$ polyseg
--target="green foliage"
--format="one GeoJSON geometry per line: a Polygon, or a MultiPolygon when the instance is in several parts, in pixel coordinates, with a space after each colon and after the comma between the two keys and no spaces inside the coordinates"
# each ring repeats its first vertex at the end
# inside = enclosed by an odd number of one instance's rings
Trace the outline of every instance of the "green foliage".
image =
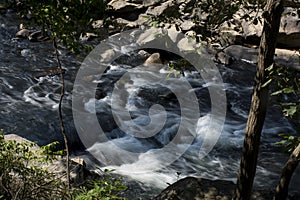
{"type": "Polygon", "coordinates": [[[294,69],[290,68],[272,65],[267,70],[269,73],[269,80],[273,80],[276,85],[273,89],[272,96],[277,96],[279,99],[283,114],[287,117],[292,120],[292,121],[296,127],[296,131],[299,136],[294,136],[287,133],[282,133],[278,135],[284,139],[276,144],[281,145],[285,145],[285,152],[291,152],[299,144],[300,140],[300,121],[299,123],[300,117],[300,72],[294,69]]]}
{"type": "MultiPolygon", "coordinates": [[[[125,199],[118,196],[118,192],[122,191],[126,189],[126,185],[123,184],[120,179],[113,178],[106,174],[102,179],[88,182],[88,184],[79,188],[72,188],[71,191],[66,190],[66,183],[62,181],[58,176],[53,173],[49,172],[47,168],[42,166],[49,164],[57,158],[57,155],[63,155],[62,151],[53,152],[53,150],[57,144],[57,142],[49,144],[40,148],[35,143],[29,142],[17,142],[13,140],[5,140],[3,133],[0,129],[0,199],[32,200],[33,199],[70,199],[70,194],[73,199],[79,200],[100,199],[125,199]]],[[[104,171],[108,173],[109,171],[104,171]]]]}
{"type": "Polygon", "coordinates": [[[183,59],[178,59],[178,60],[170,62],[169,65],[168,71],[169,71],[168,75],[167,75],[166,79],[169,79],[171,77],[180,77],[184,76],[184,72],[185,70],[192,71],[194,70],[192,66],[187,60],[183,59]]]}
{"type": "Polygon", "coordinates": [[[35,143],[23,142],[18,142],[11,140],[4,140],[3,132],[1,130],[0,137],[0,189],[1,199],[18,199],[22,200],[31,199],[54,199],[67,197],[67,194],[64,188],[62,181],[56,177],[53,173],[48,172],[47,169],[41,167],[41,164],[45,163],[49,163],[55,158],[50,156],[46,157],[44,156],[45,152],[37,147],[35,143]]]}
{"type": "Polygon", "coordinates": [[[43,27],[43,30],[52,36],[57,38],[66,46],[68,50],[75,52],[79,52],[82,46],[78,41],[80,36],[88,32],[94,32],[91,25],[94,20],[99,19],[105,18],[105,14],[106,4],[103,0],[44,0],[40,1],[32,0],[25,0],[18,3],[17,5],[16,1],[14,1],[13,5],[16,4],[23,15],[30,15],[35,22],[43,27]]]}
{"type": "Polygon", "coordinates": [[[283,138],[281,141],[276,143],[276,145],[283,145],[285,146],[284,151],[287,152],[292,152],[297,146],[300,142],[300,136],[294,136],[289,134],[283,133],[279,134],[279,136],[283,138]]]}
{"type": "MultiPolygon", "coordinates": [[[[125,186],[119,178],[114,178],[108,175],[105,175],[105,176],[98,180],[90,182],[89,181],[87,185],[80,187],[80,189],[73,193],[73,199],[78,200],[91,200],[95,199],[108,200],[123,200],[126,198],[120,197],[119,197],[118,193],[127,189],[126,184],[125,186]]],[[[109,173],[111,171],[105,171],[105,173],[109,173]]]]}

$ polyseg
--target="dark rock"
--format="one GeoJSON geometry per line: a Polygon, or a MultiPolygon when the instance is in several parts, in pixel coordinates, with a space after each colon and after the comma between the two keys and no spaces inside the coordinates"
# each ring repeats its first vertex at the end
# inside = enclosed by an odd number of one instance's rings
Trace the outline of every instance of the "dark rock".
{"type": "Polygon", "coordinates": [[[28,37],[29,41],[33,42],[44,41],[51,39],[46,35],[45,34],[43,31],[39,30],[39,31],[32,32],[28,37]]]}
{"type": "MultiPolygon", "coordinates": [[[[60,75],[61,71],[60,68],[56,67],[52,67],[43,69],[42,70],[35,73],[34,77],[37,78],[48,76],[51,76],[60,75]]],[[[66,70],[64,69],[62,69],[62,71],[64,74],[66,70]]]]}
{"type": "Polygon", "coordinates": [[[151,87],[143,86],[141,86],[137,92],[135,97],[134,98],[140,99],[143,101],[135,101],[135,106],[138,108],[143,108],[145,107],[150,108],[153,104],[157,104],[161,105],[167,110],[172,110],[173,107],[180,106],[175,94],[168,88],[160,86],[161,85],[152,85],[151,87]]]}
{"type": "MultiPolygon", "coordinates": [[[[171,185],[162,191],[159,195],[154,198],[154,200],[177,200],[181,199],[186,200],[228,200],[232,199],[236,187],[234,183],[230,181],[220,180],[210,180],[202,178],[187,177],[180,180],[171,185]]],[[[250,199],[255,200],[271,200],[273,195],[273,191],[269,190],[258,190],[253,192],[250,199]]],[[[291,199],[293,198],[288,198],[291,199]]]]}
{"type": "Polygon", "coordinates": [[[213,181],[200,178],[189,177],[182,179],[171,185],[164,190],[157,196],[153,200],[163,200],[184,199],[188,200],[199,199],[226,199],[231,199],[233,192],[235,188],[235,184],[231,182],[227,181],[219,180],[213,181]]]}

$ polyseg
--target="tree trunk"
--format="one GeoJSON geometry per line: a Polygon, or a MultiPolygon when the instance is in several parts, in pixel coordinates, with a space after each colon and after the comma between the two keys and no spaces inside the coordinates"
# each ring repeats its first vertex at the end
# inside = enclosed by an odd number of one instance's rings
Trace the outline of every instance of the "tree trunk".
{"type": "Polygon", "coordinates": [[[288,160],[285,165],[282,171],[280,180],[275,192],[273,199],[276,200],[283,200],[287,199],[288,191],[289,184],[293,174],[297,167],[300,160],[300,142],[293,152],[288,160]]]}
{"type": "Polygon", "coordinates": [[[234,199],[238,200],[246,200],[250,199],[255,175],[261,134],[265,118],[268,100],[268,85],[264,84],[267,82],[267,75],[265,69],[272,65],[276,46],[277,37],[279,30],[281,15],[283,11],[283,6],[284,0],[267,0],[265,11],[263,15],[264,19],[264,25],[259,49],[258,66],[256,71],[255,80],[249,116],[246,129],[239,172],[237,182],[237,186],[234,199]]]}

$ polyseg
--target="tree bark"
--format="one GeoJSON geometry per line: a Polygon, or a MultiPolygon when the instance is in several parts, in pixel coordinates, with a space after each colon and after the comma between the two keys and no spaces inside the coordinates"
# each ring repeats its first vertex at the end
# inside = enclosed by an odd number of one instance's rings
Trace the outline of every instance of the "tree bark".
{"type": "Polygon", "coordinates": [[[268,81],[267,78],[266,69],[273,64],[273,59],[276,47],[277,37],[279,30],[281,15],[283,11],[283,6],[284,0],[267,0],[265,10],[263,15],[264,21],[263,31],[259,48],[258,65],[256,72],[251,104],[249,116],[246,129],[239,172],[237,182],[237,186],[234,199],[239,200],[246,200],[250,199],[255,175],[261,134],[265,118],[268,100],[268,85],[264,84],[268,81]]]}
{"type": "Polygon", "coordinates": [[[273,199],[274,200],[283,200],[287,199],[288,194],[288,190],[289,184],[293,174],[297,167],[299,163],[300,159],[300,142],[293,152],[290,156],[290,157],[286,163],[282,171],[280,180],[275,192],[273,199]]]}

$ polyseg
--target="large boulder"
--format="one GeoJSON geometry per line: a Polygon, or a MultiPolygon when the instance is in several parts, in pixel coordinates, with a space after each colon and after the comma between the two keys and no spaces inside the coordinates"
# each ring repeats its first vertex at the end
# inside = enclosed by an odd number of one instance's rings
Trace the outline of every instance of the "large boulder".
{"type": "MultiPolygon", "coordinates": [[[[228,35],[231,37],[230,41],[231,43],[240,44],[241,42],[251,44],[254,44],[258,45],[261,37],[263,26],[262,13],[263,13],[261,9],[257,13],[251,12],[244,8],[242,8],[233,16],[233,20],[230,21],[223,24],[222,29],[223,35],[228,35]],[[257,16],[261,20],[257,20],[255,24],[253,19],[257,16]],[[245,16],[249,16],[249,19],[245,18],[245,16]],[[243,37],[242,41],[239,39],[243,37]]],[[[300,48],[300,27],[299,23],[300,17],[298,14],[297,8],[286,7],[282,16],[278,38],[278,47],[292,49],[300,48]]]]}
{"type": "MultiPolygon", "coordinates": [[[[222,52],[221,55],[227,57],[223,60],[240,60],[251,63],[256,64],[257,64],[258,54],[258,50],[254,48],[251,48],[239,45],[232,45],[224,49],[224,55],[222,52]]],[[[275,62],[276,63],[280,65],[294,68],[298,70],[300,70],[299,60],[300,54],[298,51],[294,50],[280,49],[276,49],[274,58],[275,62]]],[[[227,61],[222,61],[222,64],[230,64],[225,62],[227,61]]]]}
{"type": "MultiPolygon", "coordinates": [[[[236,185],[231,181],[219,180],[210,180],[202,178],[187,177],[180,180],[171,185],[162,191],[159,195],[154,198],[154,200],[173,200],[178,199],[201,200],[213,200],[211,199],[220,200],[228,200],[232,199],[236,185]]],[[[251,199],[260,200],[272,199],[272,191],[266,190],[260,190],[262,191],[253,192],[251,199]]]]}
{"type": "Polygon", "coordinates": [[[108,5],[111,9],[112,10],[111,14],[118,18],[119,17],[131,21],[137,20],[140,14],[144,12],[145,10],[145,8],[142,1],[138,1],[120,0],[113,0],[109,2],[108,5]]]}

